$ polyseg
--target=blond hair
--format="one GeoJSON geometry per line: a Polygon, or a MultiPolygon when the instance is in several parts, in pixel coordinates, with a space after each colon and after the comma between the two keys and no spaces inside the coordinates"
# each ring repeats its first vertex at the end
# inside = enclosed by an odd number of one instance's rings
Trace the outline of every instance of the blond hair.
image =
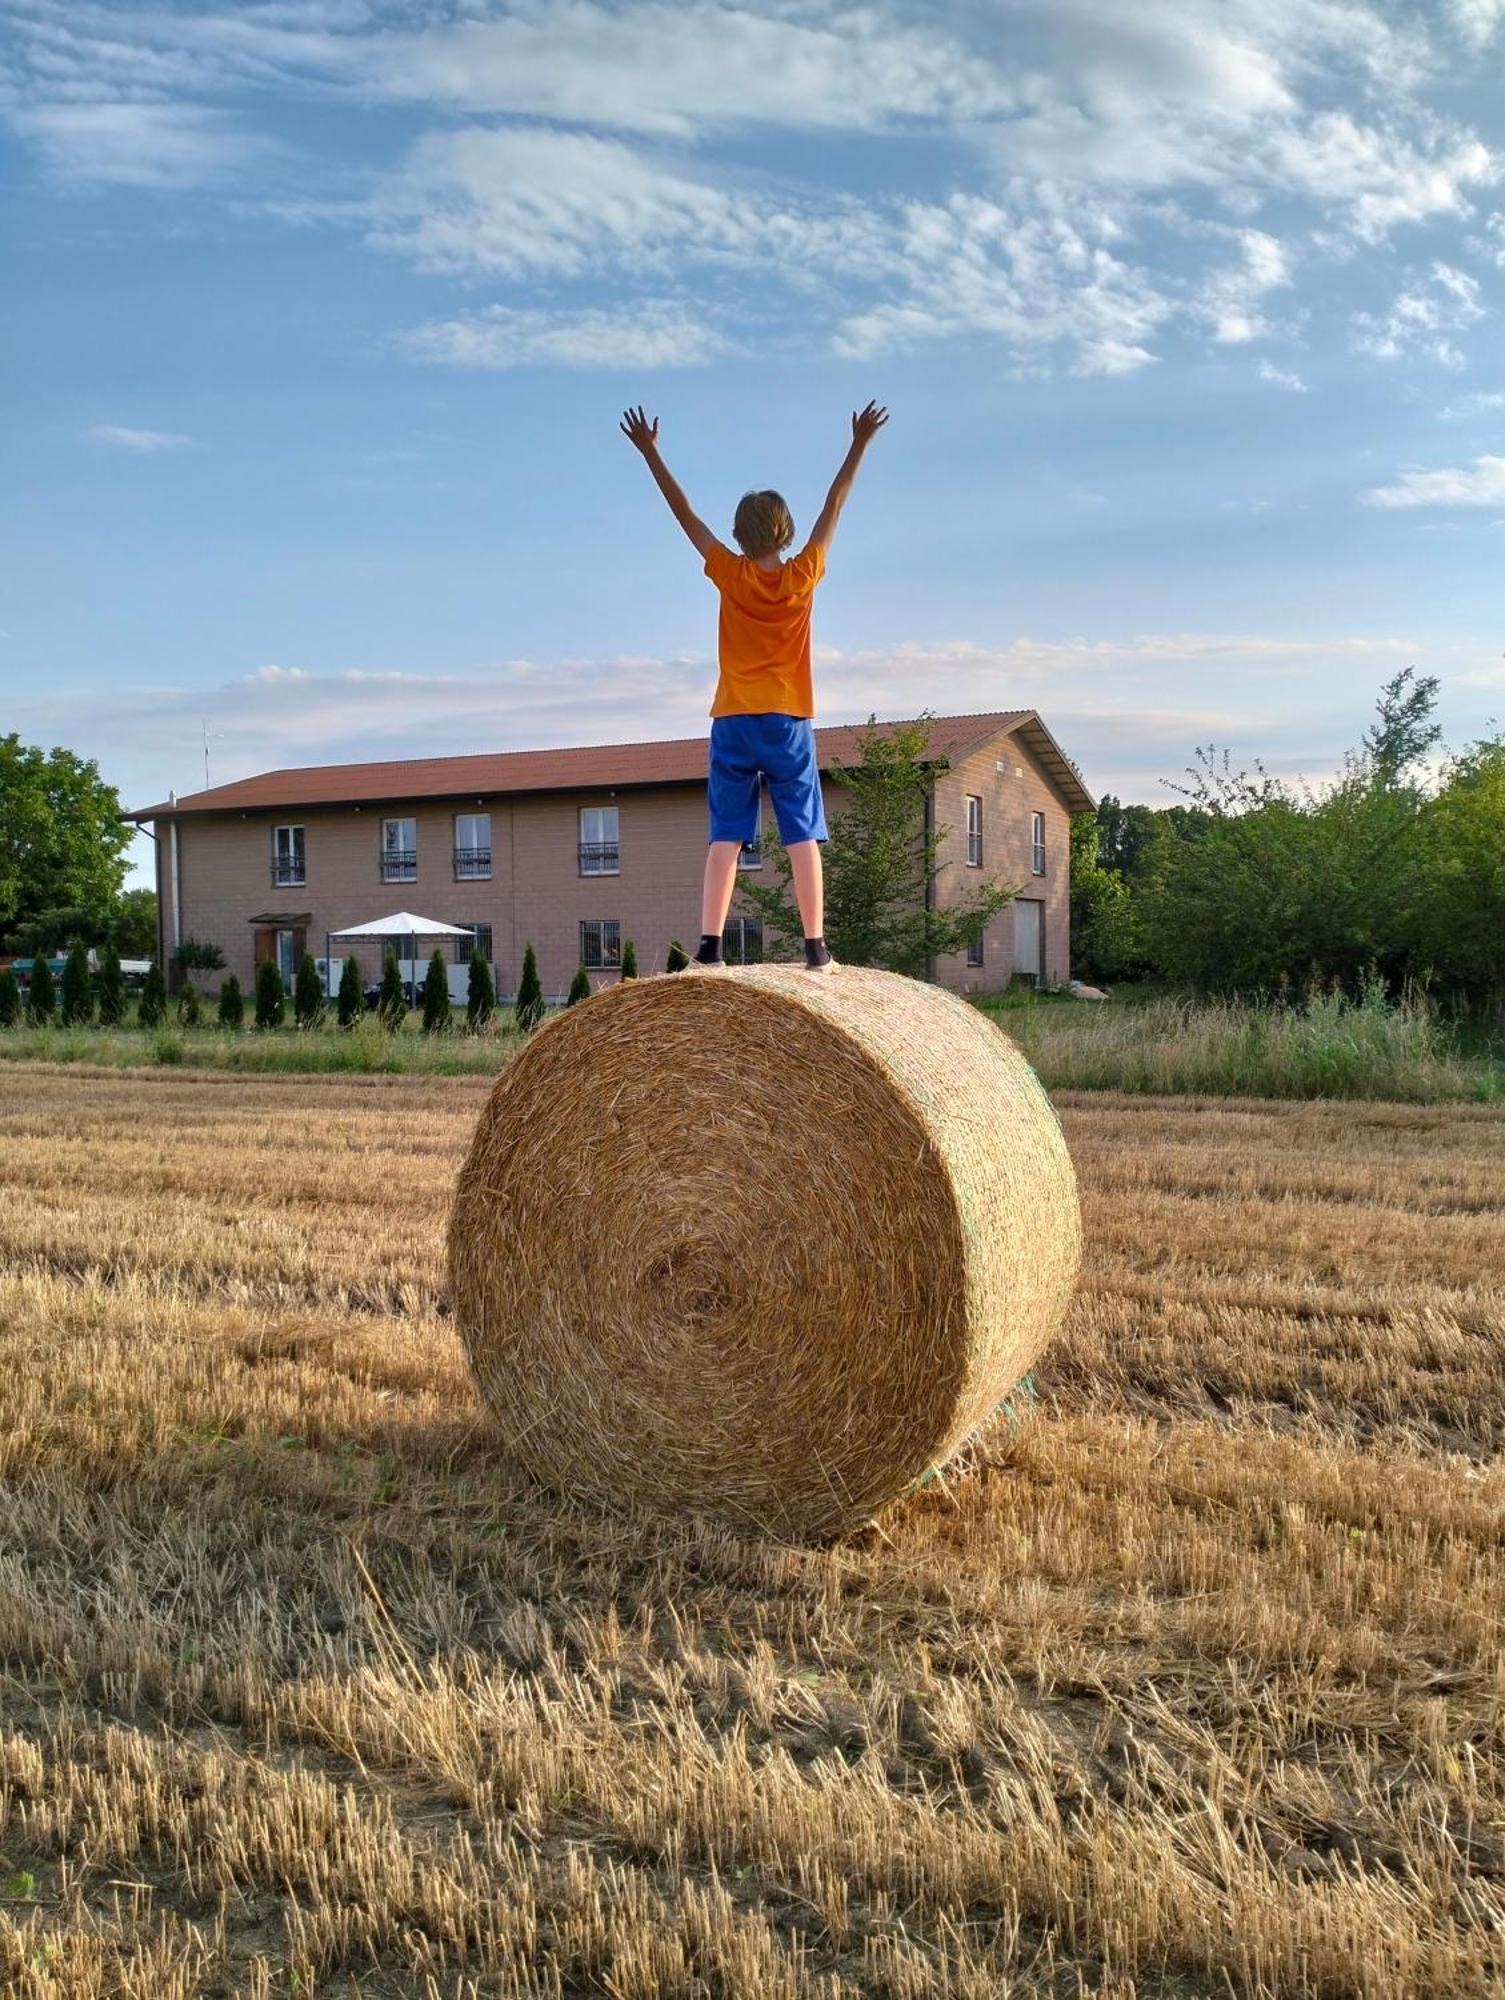
{"type": "Polygon", "coordinates": [[[733,525],[734,536],[745,555],[756,557],[783,551],[794,539],[794,524],[789,508],[780,494],[771,490],[745,492],[737,507],[733,525]]]}

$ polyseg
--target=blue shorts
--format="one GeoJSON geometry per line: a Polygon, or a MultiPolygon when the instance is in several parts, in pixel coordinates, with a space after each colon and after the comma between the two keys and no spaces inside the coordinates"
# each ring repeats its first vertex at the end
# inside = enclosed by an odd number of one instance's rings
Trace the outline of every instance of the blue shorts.
{"type": "Polygon", "coordinates": [[[786,845],[827,838],[813,724],[809,719],[769,713],[722,715],[713,719],[710,737],[708,793],[710,842],[733,841],[747,844],[758,838],[761,779],[768,781],[781,840],[786,845]]]}

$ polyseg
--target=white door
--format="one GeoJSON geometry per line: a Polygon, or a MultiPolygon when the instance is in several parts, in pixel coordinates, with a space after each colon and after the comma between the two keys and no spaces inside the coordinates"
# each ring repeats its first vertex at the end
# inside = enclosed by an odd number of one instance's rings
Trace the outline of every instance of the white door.
{"type": "Polygon", "coordinates": [[[1014,972],[1042,981],[1044,974],[1044,943],[1043,904],[1037,900],[1016,900],[1014,904],[1014,972]]]}

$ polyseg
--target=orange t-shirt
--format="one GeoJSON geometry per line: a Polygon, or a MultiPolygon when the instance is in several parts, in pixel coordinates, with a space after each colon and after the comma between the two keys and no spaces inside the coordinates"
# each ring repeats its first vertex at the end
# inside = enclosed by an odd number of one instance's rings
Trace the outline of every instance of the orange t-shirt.
{"type": "Polygon", "coordinates": [[[717,542],[706,556],[705,573],[720,591],[719,676],[710,715],[780,713],[804,719],[814,715],[811,663],[811,615],[814,590],[824,573],[824,549],[812,543],[776,570],[769,572],[717,542]]]}

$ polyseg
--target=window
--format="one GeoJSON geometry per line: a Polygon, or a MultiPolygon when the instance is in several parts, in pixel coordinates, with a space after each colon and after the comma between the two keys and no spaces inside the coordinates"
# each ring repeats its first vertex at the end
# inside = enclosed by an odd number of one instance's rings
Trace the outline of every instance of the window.
{"type": "Polygon", "coordinates": [[[1035,812],[1032,816],[1032,870],[1035,875],[1043,875],[1046,871],[1045,838],[1045,816],[1043,812],[1035,812]]]}
{"type": "Polygon", "coordinates": [[[582,920],[580,924],[580,964],[588,969],[607,969],[619,967],[621,962],[620,925],[616,919],[582,920]]]}
{"type": "Polygon", "coordinates": [[[397,818],[383,820],[381,865],[382,881],[387,882],[410,882],[416,880],[417,864],[416,837],[416,818],[397,818]]]}
{"type": "Polygon", "coordinates": [[[290,989],[295,985],[298,962],[295,933],[288,928],[276,932],[276,960],[279,972],[286,987],[290,989]]]}
{"type": "Polygon", "coordinates": [[[982,829],[982,801],[980,796],[966,795],[967,866],[981,867],[983,862],[982,829]]]}
{"type": "Polygon", "coordinates": [[[619,808],[611,807],[581,808],[579,816],[579,868],[582,875],[615,874],[619,872],[619,808]]]}
{"type": "Polygon", "coordinates": [[[456,880],[489,879],[492,871],[491,830],[491,817],[489,813],[456,815],[454,819],[454,876],[456,880]]]}
{"type": "Polygon", "coordinates": [[[488,923],[473,923],[464,919],[458,920],[463,928],[474,933],[472,937],[458,937],[453,939],[455,964],[468,965],[473,951],[478,952],[487,963],[491,963],[493,954],[492,926],[488,923]]]}
{"type": "Polygon", "coordinates": [[[968,942],[966,952],[966,963],[969,968],[980,968],[984,966],[985,960],[984,938],[980,934],[977,938],[968,942]]]}
{"type": "Polygon", "coordinates": [[[727,962],[733,964],[753,964],[763,962],[763,931],[760,919],[738,917],[730,920],[723,934],[724,955],[727,962]]]}
{"type": "Polygon", "coordinates": [[[736,865],[740,869],[760,869],[763,861],[761,838],[763,811],[762,787],[760,783],[757,806],[757,825],[752,839],[744,844],[739,851],[736,865]]]}
{"type": "Polygon", "coordinates": [[[274,886],[296,886],[305,883],[305,831],[303,826],[276,826],[272,830],[272,881],[274,886]]]}

